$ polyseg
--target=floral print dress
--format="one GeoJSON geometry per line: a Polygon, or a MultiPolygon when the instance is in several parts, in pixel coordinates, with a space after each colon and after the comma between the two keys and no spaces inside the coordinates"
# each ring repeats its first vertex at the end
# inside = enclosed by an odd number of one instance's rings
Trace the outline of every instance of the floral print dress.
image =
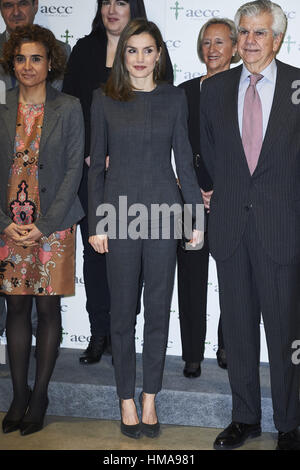
{"type": "MultiPolygon", "coordinates": [[[[28,247],[18,246],[4,233],[0,233],[0,292],[10,295],[74,295],[75,285],[75,226],[63,231],[53,233],[48,237],[43,236],[36,245],[28,247]]],[[[38,178],[39,145],[41,137],[44,114],[44,105],[20,104],[18,108],[15,143],[15,151],[9,177],[7,195],[8,214],[14,223],[21,225],[34,223],[41,216],[40,209],[38,178]]]]}

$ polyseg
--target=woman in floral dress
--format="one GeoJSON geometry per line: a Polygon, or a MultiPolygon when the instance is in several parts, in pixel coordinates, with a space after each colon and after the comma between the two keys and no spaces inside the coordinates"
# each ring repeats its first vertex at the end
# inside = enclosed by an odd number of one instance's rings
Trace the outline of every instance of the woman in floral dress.
{"type": "Polygon", "coordinates": [[[12,34],[5,46],[2,64],[7,71],[14,74],[19,83],[19,87],[6,93],[6,104],[0,106],[0,139],[1,143],[0,156],[1,171],[0,184],[0,291],[6,295],[7,305],[7,343],[14,395],[10,408],[1,425],[4,433],[20,429],[22,436],[41,430],[48,404],[47,389],[55,364],[61,333],[60,295],[74,295],[75,263],[75,224],[84,216],[77,195],[82,170],[84,131],[80,104],[78,100],[54,90],[48,82],[60,75],[65,62],[64,54],[52,33],[46,29],[35,25],[21,28],[12,34]],[[36,337],[36,377],[33,390],[29,389],[27,378],[32,336],[31,325],[31,310],[33,297],[35,295],[38,315],[38,325],[36,337]]]}

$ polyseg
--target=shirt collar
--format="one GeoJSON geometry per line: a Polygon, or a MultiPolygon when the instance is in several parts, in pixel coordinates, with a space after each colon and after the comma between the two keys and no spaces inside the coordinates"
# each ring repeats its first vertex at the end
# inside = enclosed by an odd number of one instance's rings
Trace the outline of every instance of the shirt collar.
{"type": "MultiPolygon", "coordinates": [[[[267,80],[272,83],[275,84],[276,78],[277,67],[275,59],[273,59],[271,63],[260,73],[265,77],[261,80],[267,80]]],[[[251,75],[251,74],[248,70],[244,64],[241,76],[241,83],[247,81],[249,81],[249,75],[251,75]]]]}

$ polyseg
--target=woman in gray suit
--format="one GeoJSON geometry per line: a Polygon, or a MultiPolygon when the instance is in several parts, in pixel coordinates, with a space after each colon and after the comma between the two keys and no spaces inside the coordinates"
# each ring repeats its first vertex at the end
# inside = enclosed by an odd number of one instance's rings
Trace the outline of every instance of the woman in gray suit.
{"type": "MultiPolygon", "coordinates": [[[[171,163],[171,151],[173,147],[177,171],[186,202],[193,204],[194,211],[202,199],[193,168],[193,158],[187,130],[187,105],[184,91],[160,82],[165,64],[163,40],[156,25],[143,19],[137,19],[130,22],[121,34],[112,71],[103,93],[100,88],[94,92],[92,107],[91,170],[89,174],[89,221],[90,243],[97,252],[107,253],[107,265],[109,286],[111,295],[111,333],[117,390],[120,399],[121,431],[129,437],[138,438],[143,433],[151,438],[159,434],[159,423],[155,409],[155,396],[161,389],[168,334],[169,317],[175,270],[177,241],[173,229],[174,218],[182,211],[180,195],[171,163]],[[142,411],[142,419],[140,424],[134,400],[135,392],[135,320],[141,268],[145,282],[144,293],[143,392],[140,396],[142,411]],[[109,203],[112,213],[116,209],[117,237],[108,226],[108,233],[101,225],[105,224],[105,218],[98,217],[105,203],[109,203]],[[159,219],[159,215],[153,216],[154,206],[164,204],[170,208],[173,204],[174,216],[159,219]],[[163,233],[164,223],[171,221],[171,234],[163,233]],[[135,231],[134,209],[140,212],[139,222],[135,231]],[[105,178],[105,158],[109,153],[110,159],[109,167],[105,178]],[[121,206],[125,198],[128,208],[128,218],[121,206]]],[[[202,230],[194,230],[191,244],[196,245],[204,235],[202,230]]]]}
{"type": "Polygon", "coordinates": [[[8,73],[14,74],[19,83],[19,87],[7,92],[5,104],[0,105],[0,163],[1,167],[0,186],[0,289],[7,297],[7,345],[13,385],[13,401],[2,423],[4,434],[20,429],[22,436],[41,430],[48,404],[47,389],[55,365],[61,334],[60,295],[74,295],[75,224],[82,218],[83,212],[77,194],[82,171],[82,160],[84,140],[84,128],[81,107],[78,99],[62,94],[47,83],[58,77],[63,70],[65,58],[52,33],[47,29],[34,25],[16,29],[4,47],[2,65],[8,73]],[[36,374],[34,388],[30,390],[27,379],[32,336],[31,321],[32,298],[35,297],[38,315],[38,326],[36,336],[36,374]]]}

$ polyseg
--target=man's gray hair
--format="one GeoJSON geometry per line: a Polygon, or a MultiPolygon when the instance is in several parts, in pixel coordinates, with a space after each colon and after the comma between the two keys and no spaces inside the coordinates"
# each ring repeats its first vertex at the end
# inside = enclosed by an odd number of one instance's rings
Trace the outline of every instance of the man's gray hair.
{"type": "Polygon", "coordinates": [[[263,13],[268,13],[272,14],[274,20],[272,26],[273,36],[275,37],[281,34],[285,34],[287,26],[287,18],[284,12],[281,7],[277,4],[269,0],[256,0],[245,4],[240,7],[237,12],[234,19],[237,29],[238,29],[240,22],[242,16],[257,16],[263,13]]]}

